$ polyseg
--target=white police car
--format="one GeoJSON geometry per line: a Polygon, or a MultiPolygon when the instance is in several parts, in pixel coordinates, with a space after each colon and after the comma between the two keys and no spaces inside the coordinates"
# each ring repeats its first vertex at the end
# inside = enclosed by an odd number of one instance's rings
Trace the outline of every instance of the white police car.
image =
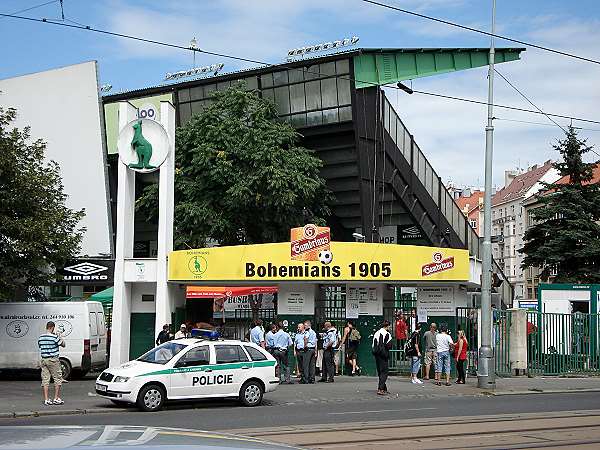
{"type": "Polygon", "coordinates": [[[100,374],[96,381],[95,389],[97,394],[118,404],[135,403],[142,411],[156,411],[161,409],[166,401],[190,399],[236,397],[246,406],[255,406],[261,404],[264,392],[274,391],[279,383],[276,361],[268,352],[255,344],[233,340],[212,340],[192,338],[169,341],[151,350],[137,359],[114,368],[109,368],[100,374]]]}

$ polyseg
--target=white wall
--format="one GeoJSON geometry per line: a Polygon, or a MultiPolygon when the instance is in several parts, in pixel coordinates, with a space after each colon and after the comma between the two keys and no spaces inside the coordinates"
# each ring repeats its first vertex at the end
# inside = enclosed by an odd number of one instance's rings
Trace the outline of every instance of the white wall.
{"type": "Polygon", "coordinates": [[[80,224],[88,229],[83,239],[80,255],[95,256],[112,253],[108,196],[108,185],[103,136],[103,120],[99,97],[96,61],[74,65],[8,79],[0,80],[0,103],[4,107],[13,107],[17,109],[17,119],[13,126],[20,128],[31,126],[31,140],[42,138],[47,144],[46,159],[55,161],[60,165],[65,194],[69,195],[66,204],[73,209],[85,209],[86,215],[80,224]]]}
{"type": "Polygon", "coordinates": [[[155,313],[156,295],[156,287],[154,283],[132,283],[132,306],[131,313],[155,313]],[[154,295],[154,301],[151,302],[149,301],[142,302],[142,295],[154,295]]]}

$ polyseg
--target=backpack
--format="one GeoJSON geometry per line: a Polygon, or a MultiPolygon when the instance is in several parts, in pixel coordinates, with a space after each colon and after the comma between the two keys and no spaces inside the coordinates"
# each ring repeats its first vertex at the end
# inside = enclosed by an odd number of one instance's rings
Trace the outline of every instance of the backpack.
{"type": "Polygon", "coordinates": [[[353,341],[357,342],[360,341],[361,337],[360,332],[356,329],[353,328],[349,336],[349,341],[353,341]]]}
{"type": "Polygon", "coordinates": [[[415,353],[416,349],[413,343],[414,341],[414,332],[406,342],[403,349],[406,356],[411,356],[415,353]]]}

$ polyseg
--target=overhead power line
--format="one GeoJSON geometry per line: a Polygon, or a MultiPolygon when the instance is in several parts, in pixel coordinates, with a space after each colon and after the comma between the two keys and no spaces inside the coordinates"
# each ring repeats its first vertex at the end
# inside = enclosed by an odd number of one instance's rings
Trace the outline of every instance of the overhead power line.
{"type": "Polygon", "coordinates": [[[479,29],[442,19],[430,16],[405,9],[377,1],[371,0],[358,0],[360,1],[383,8],[418,17],[428,20],[448,25],[454,27],[503,40],[528,46],[534,48],[572,58],[600,65],[600,60],[598,60],[582,56],[552,48],[506,36],[492,33],[479,29]]]}
{"type": "Polygon", "coordinates": [[[19,14],[36,9],[48,5],[55,3],[59,3],[61,1],[59,0],[53,0],[33,6],[10,13],[13,15],[19,14]]]}
{"type": "MultiPolygon", "coordinates": [[[[205,50],[198,48],[186,47],[181,45],[120,33],[100,29],[89,26],[67,23],[43,18],[39,19],[11,14],[4,14],[0,13],[0,17],[5,17],[39,23],[43,23],[48,24],[98,33],[110,36],[116,37],[182,50],[195,52],[218,57],[257,64],[273,68],[276,64],[266,62],[239,56],[205,50]]],[[[535,114],[542,114],[554,117],[589,123],[600,124],[600,121],[591,120],[567,115],[544,113],[534,110],[498,104],[493,104],[495,107],[535,114]]],[[[457,101],[488,106],[488,102],[425,91],[413,90],[414,93],[457,101]]],[[[367,81],[358,79],[351,76],[337,76],[339,78],[351,81],[364,83],[374,86],[380,86],[375,82],[367,81]]],[[[323,75],[318,71],[313,71],[302,68],[292,69],[290,70],[298,70],[318,75],[323,75]]],[[[396,86],[390,85],[385,87],[402,90],[396,86]]]]}
{"type": "MultiPolygon", "coordinates": [[[[536,125],[545,126],[549,126],[554,127],[555,125],[551,123],[547,123],[531,121],[520,120],[501,117],[494,117],[493,119],[495,120],[511,122],[518,123],[536,125]]],[[[600,132],[600,129],[596,129],[580,127],[572,127],[575,129],[585,131],[596,132],[600,132]]]]}

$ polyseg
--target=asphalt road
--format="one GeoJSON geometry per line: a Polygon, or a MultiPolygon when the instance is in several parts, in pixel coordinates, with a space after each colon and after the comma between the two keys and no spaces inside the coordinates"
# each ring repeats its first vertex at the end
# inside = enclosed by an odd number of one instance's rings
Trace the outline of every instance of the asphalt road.
{"type": "Polygon", "coordinates": [[[252,408],[239,407],[236,402],[224,401],[208,401],[191,404],[172,405],[168,410],[156,413],[142,413],[132,409],[127,411],[99,414],[37,417],[21,419],[2,419],[1,425],[106,425],[110,424],[178,427],[207,430],[231,430],[241,428],[257,428],[292,425],[318,425],[356,422],[453,417],[460,421],[460,417],[467,416],[588,410],[598,409],[600,405],[600,392],[586,392],[584,393],[512,395],[494,397],[480,396],[466,396],[427,398],[390,397],[354,400],[349,396],[346,401],[329,402],[325,399],[307,399],[303,402],[282,403],[266,400],[263,406],[252,408]]]}

